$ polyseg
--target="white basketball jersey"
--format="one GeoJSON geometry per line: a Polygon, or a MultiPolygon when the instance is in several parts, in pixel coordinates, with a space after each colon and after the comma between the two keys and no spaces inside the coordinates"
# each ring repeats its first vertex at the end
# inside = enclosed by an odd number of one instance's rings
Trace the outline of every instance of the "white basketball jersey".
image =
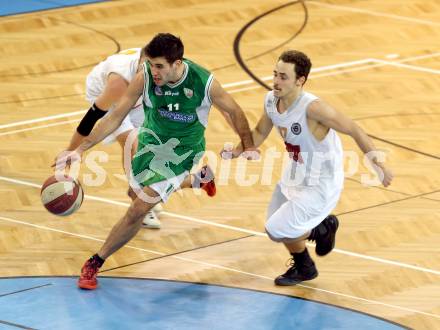
{"type": "MultiPolygon", "coordinates": [[[[129,83],[134,79],[138,70],[141,53],[141,48],[132,48],[120,52],[107,58],[94,67],[87,77],[87,87],[92,93],[92,94],[97,96],[102,93],[106,85],[109,74],[115,73],[121,76],[129,83]]],[[[136,127],[141,126],[144,118],[142,103],[142,98],[139,98],[129,115],[131,120],[136,127]]]]}
{"type": "Polygon", "coordinates": [[[273,90],[267,93],[265,100],[265,109],[266,113],[271,120],[283,139],[290,159],[283,173],[280,183],[281,188],[284,194],[288,197],[293,194],[288,193],[290,187],[318,185],[325,190],[330,189],[342,189],[343,183],[343,154],[341,142],[335,131],[331,128],[323,140],[318,141],[308,129],[307,118],[307,109],[310,103],[318,99],[317,97],[310,93],[306,92],[302,92],[295,101],[284,113],[280,114],[277,109],[278,98],[273,95],[273,90]]]}

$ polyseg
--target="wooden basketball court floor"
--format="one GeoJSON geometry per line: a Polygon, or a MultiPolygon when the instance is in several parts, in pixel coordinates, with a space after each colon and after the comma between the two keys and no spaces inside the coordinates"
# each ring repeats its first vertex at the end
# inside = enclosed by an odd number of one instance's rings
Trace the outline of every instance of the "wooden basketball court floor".
{"type": "MultiPolygon", "coordinates": [[[[261,114],[265,89],[253,81],[237,63],[233,47],[240,30],[250,22],[239,41],[237,51],[250,71],[269,85],[274,64],[281,51],[289,48],[302,50],[311,56],[314,69],[305,87],[350,116],[373,137],[376,145],[386,152],[388,161],[396,176],[390,188],[363,186],[361,177],[370,173],[361,162],[358,170],[347,174],[344,193],[335,211],[341,222],[335,251],[325,258],[315,258],[320,272],[318,279],[293,287],[275,287],[272,280],[284,271],[288,255],[282,246],[272,242],[263,234],[266,208],[275,184],[280,176],[280,165],[276,164],[268,180],[244,186],[234,173],[244,162],[217,163],[218,193],[214,199],[188,191],[174,195],[165,206],[162,229],[157,231],[143,229],[131,242],[107,260],[102,275],[181,280],[225,285],[280,293],[347,307],[418,329],[440,329],[440,174],[439,170],[440,4],[437,0],[332,0],[299,2],[240,0],[159,0],[153,1],[127,0],[107,2],[0,18],[0,276],[77,275],[84,260],[97,251],[112,226],[125,211],[129,202],[120,161],[120,147],[99,145],[93,149],[108,152],[108,161],[99,163],[107,173],[103,185],[85,187],[87,197],[81,209],[69,218],[58,218],[46,212],[39,201],[39,186],[51,173],[50,164],[57,153],[65,148],[87,104],[84,98],[84,80],[90,69],[105,57],[122,49],[143,46],[157,32],[170,32],[181,36],[186,46],[186,56],[210,69],[243,108],[253,127],[261,114]]],[[[238,140],[213,108],[207,133],[207,149],[214,153],[220,150],[224,142],[238,140]]],[[[262,148],[263,155],[269,147],[283,151],[282,141],[274,130],[262,148]]],[[[247,163],[247,175],[262,176],[265,168],[261,162],[247,163]]],[[[344,150],[361,154],[352,140],[342,135],[344,150]]],[[[79,178],[96,175],[83,165],[79,178]]]]}

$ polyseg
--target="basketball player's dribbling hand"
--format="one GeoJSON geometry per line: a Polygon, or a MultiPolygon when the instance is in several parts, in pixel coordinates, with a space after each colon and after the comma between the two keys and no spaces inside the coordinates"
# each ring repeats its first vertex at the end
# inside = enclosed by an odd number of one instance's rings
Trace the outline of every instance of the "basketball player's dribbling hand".
{"type": "Polygon", "coordinates": [[[55,159],[54,162],[51,166],[51,167],[55,167],[56,171],[63,170],[70,167],[73,163],[82,161],[81,160],[81,153],[77,150],[70,151],[68,150],[64,150],[66,151],[62,151],[55,159]]]}

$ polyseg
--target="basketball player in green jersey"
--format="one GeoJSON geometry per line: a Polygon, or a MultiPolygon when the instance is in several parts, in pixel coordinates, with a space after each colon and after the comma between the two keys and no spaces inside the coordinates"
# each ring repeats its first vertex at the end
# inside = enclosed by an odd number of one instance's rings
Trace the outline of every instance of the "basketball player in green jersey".
{"type": "Polygon", "coordinates": [[[193,62],[183,58],[183,45],[180,39],[170,34],[161,33],[155,36],[145,48],[147,62],[143,64],[143,68],[131,82],[126,92],[113,112],[104,117],[77,149],[57,161],[57,167],[62,168],[68,163],[80,160],[82,153],[101,141],[118,127],[138,98],[142,95],[146,119],[139,132],[137,152],[132,160],[130,172],[130,184],[136,196],[126,213],[115,225],[100,250],[87,261],[82,268],[78,284],[80,288],[94,290],[98,284],[96,277],[99,269],[107,258],[131,240],[140,229],[143,217],[159,201],[165,202],[170,194],[179,188],[191,187],[189,172],[193,165],[199,161],[205,149],[204,131],[207,125],[209,111],[212,104],[228,117],[235,131],[240,137],[245,157],[249,159],[258,157],[258,152],[254,146],[247,119],[239,106],[214,78],[211,73],[193,62]]]}

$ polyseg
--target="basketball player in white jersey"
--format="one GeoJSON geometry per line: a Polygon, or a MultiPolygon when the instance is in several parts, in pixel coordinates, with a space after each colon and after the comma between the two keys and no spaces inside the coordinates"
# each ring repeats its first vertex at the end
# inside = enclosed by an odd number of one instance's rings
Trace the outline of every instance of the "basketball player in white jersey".
{"type": "MultiPolygon", "coordinates": [[[[365,154],[376,150],[371,140],[361,128],[349,118],[337,111],[314,95],[302,90],[311,68],[310,58],[298,51],[286,51],[279,57],[274,70],[274,89],[266,94],[263,114],[252,134],[256,149],[262,144],[269,134],[274,125],[283,139],[291,160],[275,190],[268,208],[266,231],[271,240],[284,243],[292,257],[291,267],[286,272],[275,279],[276,285],[294,285],[300,282],[316,278],[318,274],[316,267],[308,252],[305,244],[306,240],[316,241],[316,255],[325,256],[334,248],[335,236],[339,223],[337,217],[329,214],[336,206],[343,188],[343,152],[341,142],[335,131],[351,136],[365,154]]],[[[393,175],[378,158],[370,157],[382,183],[386,187],[391,183],[393,175]]],[[[239,145],[232,152],[232,157],[238,156],[242,150],[239,145]]]]}
{"type": "MultiPolygon", "coordinates": [[[[86,99],[92,106],[85,115],[73,135],[67,150],[75,150],[81,143],[85,137],[89,135],[98,120],[114,109],[120,98],[125,92],[129,84],[133,79],[140,68],[140,64],[146,61],[140,48],[132,48],[120,52],[109,57],[95,66],[86,78],[86,99]]],[[[123,151],[126,140],[131,131],[141,126],[144,120],[144,112],[141,97],[133,107],[129,114],[123,121],[119,128],[115,131],[103,141],[106,145],[117,141],[120,145],[123,151]]],[[[146,215],[143,221],[143,226],[147,228],[156,229],[160,228],[161,223],[156,214],[161,211],[161,206],[159,203],[155,208],[146,215]]],[[[136,152],[137,144],[132,144],[132,155],[136,152]]]]}

